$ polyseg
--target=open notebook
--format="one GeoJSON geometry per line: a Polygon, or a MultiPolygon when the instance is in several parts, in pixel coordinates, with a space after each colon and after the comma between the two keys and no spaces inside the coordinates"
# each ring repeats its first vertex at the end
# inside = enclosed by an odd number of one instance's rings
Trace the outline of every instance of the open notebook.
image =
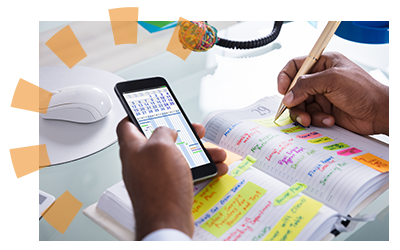
{"type": "MultiPolygon", "coordinates": [[[[336,126],[332,128],[302,127],[291,121],[287,112],[274,124],[273,119],[280,100],[277,96],[262,99],[245,109],[218,111],[209,115],[202,124],[206,127],[205,140],[237,154],[243,157],[243,161],[238,161],[230,165],[228,175],[195,185],[194,189],[195,197],[192,211],[195,221],[194,240],[320,240],[334,229],[344,230],[341,221],[352,219],[346,216],[369,196],[389,183],[388,164],[388,147],[361,136],[355,134],[336,126]]],[[[134,233],[133,208],[122,181],[104,192],[96,206],[102,210],[128,229],[134,233]]]]}

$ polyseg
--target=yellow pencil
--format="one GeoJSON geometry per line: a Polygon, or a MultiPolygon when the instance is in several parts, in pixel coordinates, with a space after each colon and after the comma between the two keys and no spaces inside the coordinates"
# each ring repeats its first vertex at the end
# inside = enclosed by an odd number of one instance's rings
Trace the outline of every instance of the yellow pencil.
{"type": "MultiPolygon", "coordinates": [[[[316,43],[307,57],[291,83],[286,93],[288,93],[295,85],[299,77],[303,75],[308,73],[320,57],[322,53],[332,37],[340,23],[340,21],[329,21],[318,39],[316,43]]],[[[274,122],[278,119],[287,108],[282,102],[281,103],[275,117],[274,122]]]]}

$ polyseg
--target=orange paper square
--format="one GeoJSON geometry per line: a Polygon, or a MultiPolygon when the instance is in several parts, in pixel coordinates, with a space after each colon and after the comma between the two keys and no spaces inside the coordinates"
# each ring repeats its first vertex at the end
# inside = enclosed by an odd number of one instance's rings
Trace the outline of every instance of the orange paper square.
{"type": "Polygon", "coordinates": [[[71,68],[84,58],[87,56],[85,52],[77,38],[73,32],[69,25],[62,29],[53,36],[45,43],[69,68],[71,68]]]}
{"type": "Polygon", "coordinates": [[[12,100],[11,107],[42,113],[46,114],[47,112],[48,106],[52,97],[52,93],[29,82],[22,79],[20,79],[17,86],[12,100]]]}
{"type": "Polygon", "coordinates": [[[46,144],[41,144],[43,145],[38,145],[34,146],[10,149],[10,153],[13,165],[17,178],[24,176],[47,166],[51,165],[47,152],[46,144]]]}
{"type": "Polygon", "coordinates": [[[128,8],[123,8],[109,9],[109,14],[113,33],[115,45],[126,44],[137,44],[138,20],[138,7],[126,7],[128,8]]]}
{"type": "MultiPolygon", "coordinates": [[[[226,151],[227,156],[226,160],[223,162],[228,165],[228,166],[234,162],[235,162],[242,159],[243,157],[234,153],[224,149],[225,153],[226,151]]],[[[207,148],[219,148],[219,147],[211,143],[207,142],[203,143],[203,145],[207,148]]]]}
{"type": "Polygon", "coordinates": [[[170,40],[170,41],[166,50],[174,54],[184,60],[186,60],[189,55],[192,52],[190,51],[192,50],[183,48],[183,46],[179,39],[180,23],[183,21],[189,21],[185,19],[181,17],[180,16],[178,23],[175,28],[170,40]]]}
{"type": "Polygon", "coordinates": [[[376,170],[380,172],[388,172],[389,170],[389,162],[374,155],[369,153],[362,155],[354,157],[351,158],[359,162],[376,170]]]}
{"type": "Polygon", "coordinates": [[[57,230],[63,234],[67,229],[83,205],[82,203],[69,193],[69,191],[66,191],[47,209],[41,214],[43,218],[57,230]]]}

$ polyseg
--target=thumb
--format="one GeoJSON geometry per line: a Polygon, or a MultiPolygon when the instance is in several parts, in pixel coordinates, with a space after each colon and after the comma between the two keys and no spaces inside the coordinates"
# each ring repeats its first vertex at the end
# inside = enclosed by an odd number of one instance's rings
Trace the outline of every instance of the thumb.
{"type": "Polygon", "coordinates": [[[172,143],[173,145],[177,139],[178,135],[177,131],[174,130],[164,126],[160,126],[155,129],[149,139],[149,141],[160,143],[164,143],[168,144],[172,143]]]}
{"type": "Polygon", "coordinates": [[[311,74],[304,75],[299,77],[297,81],[295,86],[285,95],[282,101],[285,106],[289,108],[296,106],[305,101],[306,101],[309,96],[320,94],[326,95],[330,93],[337,88],[337,83],[334,78],[333,68],[323,71],[311,74]]]}

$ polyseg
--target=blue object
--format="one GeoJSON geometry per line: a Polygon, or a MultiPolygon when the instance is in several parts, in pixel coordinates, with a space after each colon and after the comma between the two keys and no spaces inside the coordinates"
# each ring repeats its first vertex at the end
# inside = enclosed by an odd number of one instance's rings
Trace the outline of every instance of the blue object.
{"type": "Polygon", "coordinates": [[[139,24],[144,28],[151,33],[157,32],[163,30],[170,28],[175,27],[177,23],[177,21],[171,23],[161,28],[160,28],[156,26],[142,21],[138,21],[139,24]]]}
{"type": "Polygon", "coordinates": [[[338,36],[345,39],[356,42],[370,44],[385,44],[389,43],[389,21],[342,21],[335,33],[338,36]]]}

